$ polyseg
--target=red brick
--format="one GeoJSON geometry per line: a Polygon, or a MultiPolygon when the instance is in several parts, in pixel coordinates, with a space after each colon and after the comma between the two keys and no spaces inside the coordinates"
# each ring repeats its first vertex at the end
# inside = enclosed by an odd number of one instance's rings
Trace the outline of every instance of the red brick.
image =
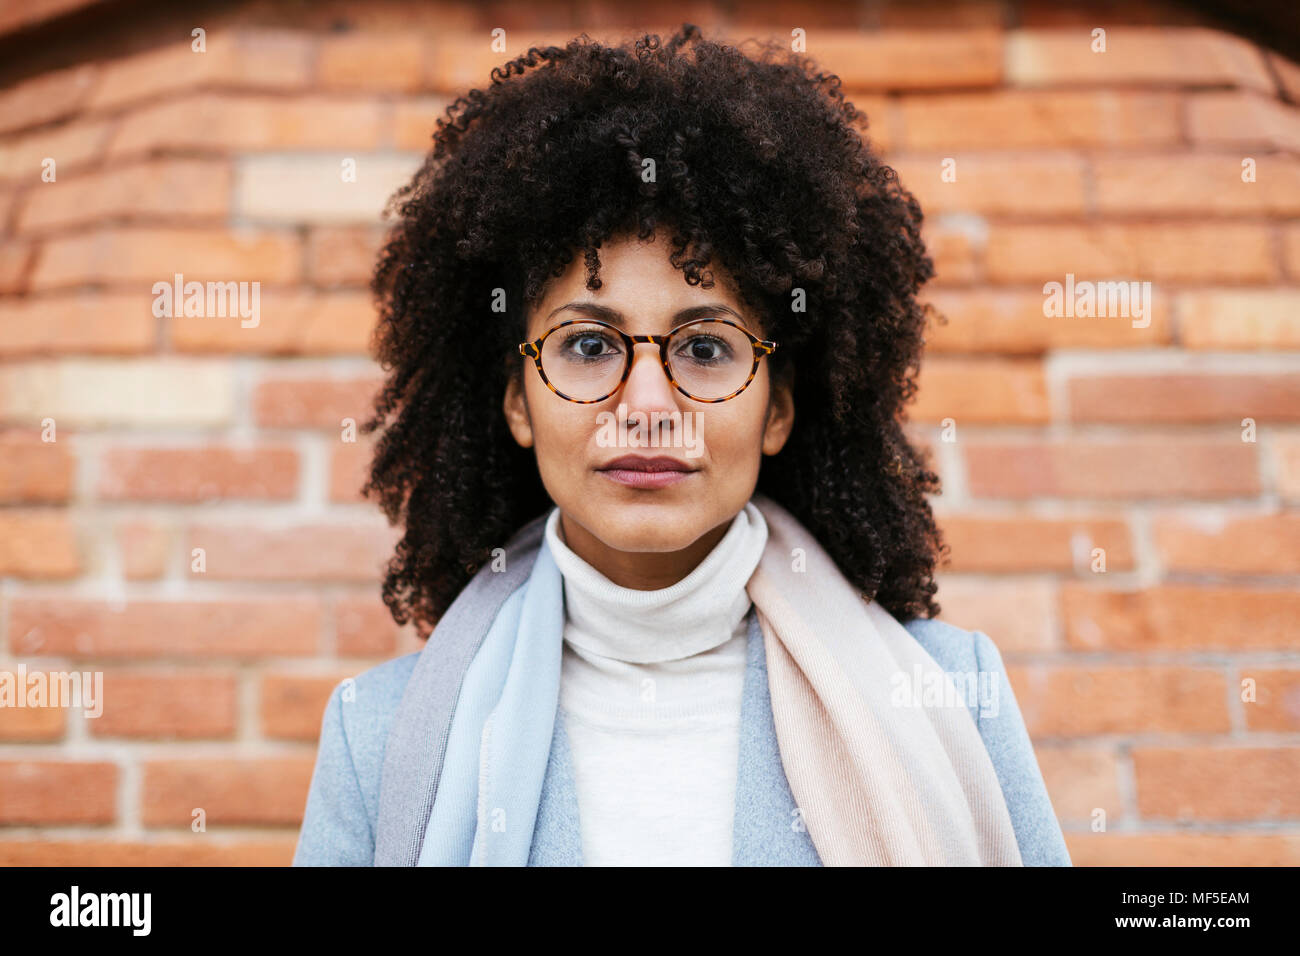
{"type": "Polygon", "coordinates": [[[981,241],[961,229],[931,223],[926,225],[923,235],[923,239],[928,253],[934,261],[935,271],[934,284],[940,286],[969,284],[978,280],[980,273],[977,257],[981,241]]]}
{"type": "Polygon", "coordinates": [[[1008,85],[1027,86],[1086,84],[1204,86],[1221,85],[1247,87],[1272,92],[1272,82],[1259,49],[1244,39],[1215,30],[1173,28],[1164,25],[1149,27],[1107,27],[1105,52],[1093,52],[1091,31],[1078,29],[1013,31],[1008,38],[1007,74],[1008,85]]]}
{"type": "Polygon", "coordinates": [[[330,468],[330,501],[343,503],[367,501],[359,491],[368,479],[374,450],[373,442],[359,439],[356,443],[339,441],[332,446],[330,468]]]}
{"type": "Polygon", "coordinates": [[[1174,93],[1145,91],[1004,91],[905,97],[900,101],[903,147],[915,150],[949,150],[961,147],[995,149],[1094,147],[1171,146],[1180,141],[1178,101],[1174,93]]]}
{"type": "Polygon", "coordinates": [[[30,288],[30,277],[36,253],[36,245],[26,241],[0,241],[0,293],[24,293],[30,288]]]}
{"type": "Polygon", "coordinates": [[[1094,160],[1098,210],[1105,214],[1122,216],[1157,215],[1183,216],[1230,215],[1293,215],[1300,212],[1300,161],[1286,155],[1262,155],[1256,158],[1255,182],[1243,182],[1242,155],[1238,154],[1210,155],[1098,157],[1094,160]]]}
{"type": "Polygon", "coordinates": [[[280,445],[264,445],[250,448],[210,446],[177,448],[113,447],[106,449],[101,460],[98,494],[108,500],[153,500],[195,502],[220,499],[243,498],[288,500],[296,494],[300,466],[297,452],[291,447],[280,445]]]}
{"type": "Polygon", "coordinates": [[[336,629],[336,653],[342,657],[391,657],[396,650],[399,627],[394,621],[389,610],[376,595],[340,597],[334,604],[336,629]]]}
{"type": "Polygon", "coordinates": [[[41,440],[39,431],[0,430],[0,504],[25,504],[66,502],[71,496],[76,461],[69,451],[67,442],[46,442],[41,440]]]}
{"type": "Polygon", "coordinates": [[[1166,572],[1194,572],[1240,574],[1300,574],[1300,512],[1234,516],[1214,513],[1196,515],[1163,514],[1153,517],[1151,534],[1166,572]]]}
{"type": "Polygon", "coordinates": [[[375,150],[382,146],[384,107],[378,103],[349,98],[322,96],[283,98],[268,95],[202,93],[173,99],[126,114],[109,143],[108,153],[111,160],[156,150],[192,150],[222,154],[241,151],[284,149],[332,149],[375,150]]]}
{"type": "Polygon", "coordinates": [[[70,353],[125,354],[152,351],[156,344],[158,320],[152,316],[152,295],[138,292],[116,293],[80,292],[0,300],[0,356],[13,356],[70,353]]]}
{"type": "Polygon", "coordinates": [[[937,598],[941,606],[941,618],[969,630],[979,630],[991,636],[1004,656],[1049,650],[1055,648],[1054,625],[1057,601],[1054,582],[1044,577],[991,579],[980,575],[965,575],[941,570],[935,574],[939,587],[937,598]]]}
{"type": "Polygon", "coordinates": [[[51,122],[70,115],[83,106],[98,77],[95,64],[81,64],[63,69],[41,73],[0,91],[0,133],[51,122]]]}
{"type": "MultiPolygon", "coordinates": [[[[16,702],[0,707],[0,743],[15,743],[54,742],[64,737],[69,708],[52,706],[16,706],[16,702]]],[[[0,674],[13,675],[5,680],[14,680],[15,690],[19,695],[25,695],[25,685],[19,683],[20,672],[17,663],[6,663],[0,666],[0,674]]],[[[38,672],[49,674],[40,668],[27,665],[26,672],[28,678],[38,672]]],[[[26,704],[27,696],[21,696],[22,701],[26,704]]]]}
{"type": "Polygon", "coordinates": [[[1300,595],[1294,589],[1238,588],[1166,584],[1140,591],[1114,591],[1068,582],[1061,586],[1061,607],[1067,643],[1075,649],[1090,651],[1295,650],[1300,644],[1295,622],[1300,616],[1300,595]]]}
{"type": "Polygon", "coordinates": [[[1046,296],[1038,289],[1029,292],[995,289],[934,289],[924,296],[948,322],[933,321],[927,333],[927,351],[931,353],[956,352],[994,352],[1008,354],[1040,354],[1052,349],[1071,348],[1113,349],[1128,348],[1148,348],[1168,344],[1172,336],[1169,318],[1169,296],[1157,287],[1152,289],[1150,322],[1145,327],[1133,328],[1132,322],[1104,320],[1078,316],[1048,317],[1044,315],[1046,296]]]}
{"type": "Polygon", "coordinates": [[[328,36],[321,39],[316,65],[316,82],[323,89],[408,92],[420,89],[423,82],[427,39],[420,33],[381,33],[370,30],[345,34],[328,36]]]}
{"type": "Polygon", "coordinates": [[[27,191],[18,222],[18,232],[39,233],[88,225],[111,219],[128,218],[143,220],[174,219],[196,226],[196,221],[224,219],[229,211],[232,175],[229,164],[221,160],[170,158],[146,161],[102,172],[68,176],[58,182],[27,191]]]}
{"type": "Polygon", "coordinates": [[[1116,833],[1094,834],[1068,833],[1065,839],[1074,866],[1212,866],[1225,867],[1248,866],[1300,866],[1300,835],[1288,833],[1254,833],[1248,832],[1218,833],[1170,832],[1166,833],[1116,833]]]}
{"type": "Polygon", "coordinates": [[[0,866],[143,866],[166,867],[191,866],[289,866],[294,856],[297,840],[296,833],[274,838],[223,840],[203,832],[181,839],[151,839],[147,841],[71,839],[67,840],[23,839],[0,840],[0,866]]]}
{"type": "Polygon", "coordinates": [[[364,286],[369,282],[377,261],[384,235],[382,230],[371,227],[345,226],[319,226],[309,230],[307,244],[307,277],[312,285],[321,288],[355,285],[364,286]]]}
{"type": "Polygon", "coordinates": [[[1001,32],[995,29],[974,29],[878,30],[874,31],[821,29],[808,34],[807,51],[823,70],[840,76],[846,90],[921,90],[995,86],[1001,81],[1003,69],[1003,40],[1001,32]]]}
{"type": "Polygon", "coordinates": [[[1269,230],[1260,224],[1145,224],[1123,225],[1114,223],[1081,227],[1058,225],[993,225],[989,235],[986,267],[991,281],[1064,282],[1068,272],[1078,281],[1179,279],[1188,281],[1241,283],[1272,280],[1277,274],[1269,230]]]}
{"type": "MultiPolygon", "coordinates": [[[[878,17],[882,27],[964,28],[977,27],[997,28],[1002,26],[1006,18],[1001,4],[987,0],[953,0],[942,5],[883,5],[872,13],[873,17],[878,17]]],[[[851,6],[845,10],[839,11],[854,19],[849,25],[857,26],[858,11],[851,6]]],[[[834,11],[833,7],[824,12],[828,14],[834,11]]],[[[753,9],[754,5],[747,5],[744,9],[753,9]]],[[[813,8],[802,8],[811,13],[813,8]]]]}
{"type": "Polygon", "coordinates": [[[1282,231],[1283,251],[1286,272],[1292,278],[1300,278],[1300,223],[1294,223],[1284,227],[1282,231]]]}
{"type": "Polygon", "coordinates": [[[1134,566],[1130,532],[1125,521],[1100,518],[1045,518],[1029,514],[1001,515],[943,514],[938,519],[946,541],[951,548],[952,570],[961,572],[1009,573],[1039,571],[1090,574],[1093,548],[1104,548],[1107,571],[1131,570],[1134,566]]]}
{"type": "Polygon", "coordinates": [[[356,676],[353,672],[341,672],[329,675],[267,674],[262,677],[260,705],[262,735],[272,738],[316,741],[319,735],[324,710],[334,688],[345,678],[356,676]]]}
{"type": "Polygon", "coordinates": [[[1047,423],[1051,416],[1043,365],[1037,360],[989,358],[934,358],[922,364],[916,403],[911,414],[916,421],[940,422],[948,418],[954,419],[959,429],[963,424],[997,422],[1031,424],[1047,423]]]}
{"type": "Polygon", "coordinates": [[[1254,446],[1233,440],[1153,434],[1148,438],[996,441],[984,440],[963,442],[971,494],[978,497],[1026,498],[1049,497],[1108,499],[1172,498],[1183,497],[1204,498],[1254,496],[1260,489],[1257,458],[1254,446]]]}
{"type": "Polygon", "coordinates": [[[297,238],[288,232],[247,231],[235,233],[217,229],[137,228],[115,227],[46,242],[39,254],[31,281],[33,290],[89,283],[119,284],[173,282],[175,273],[182,273],[184,281],[250,281],[293,283],[301,277],[301,251],[297,238]]]}
{"type": "MultiPolygon", "coordinates": [[[[1244,665],[1238,671],[1242,681],[1248,678],[1254,681],[1255,700],[1241,703],[1249,730],[1257,732],[1271,731],[1289,733],[1300,731],[1300,669],[1277,669],[1259,668],[1254,665],[1244,665]]],[[[1245,691],[1239,689],[1238,696],[1245,691]]]]}
{"type": "Polygon", "coordinates": [[[124,521],[117,530],[123,573],[127,580],[145,580],[161,578],[165,574],[168,554],[172,547],[174,536],[171,528],[151,521],[124,521]]]}
{"type": "Polygon", "coordinates": [[[1071,421],[1119,423],[1194,422],[1239,422],[1246,417],[1275,421],[1300,421],[1300,374],[1269,373],[1238,374],[1199,372],[1171,373],[1146,373],[1137,374],[1082,376],[1067,381],[1071,421]]]}
{"type": "Polygon", "coordinates": [[[1296,63],[1273,51],[1267,51],[1266,56],[1278,78],[1280,85],[1286,92],[1291,102],[1300,102],[1300,63],[1296,63]]]}
{"type": "Polygon", "coordinates": [[[104,707],[102,715],[86,722],[93,736],[165,739],[232,738],[236,729],[237,684],[235,672],[205,670],[166,672],[107,672],[104,677],[104,707]]]}
{"type": "Polygon", "coordinates": [[[187,534],[186,553],[201,547],[206,553],[206,570],[203,574],[189,573],[190,578],[255,580],[260,581],[376,581],[382,578],[396,540],[390,530],[367,523],[363,526],[345,525],[305,525],[279,529],[232,525],[195,525],[187,534]]]}
{"type": "Polygon", "coordinates": [[[0,577],[7,576],[35,579],[64,579],[74,577],[82,571],[75,532],[67,514],[57,510],[6,510],[0,511],[0,577]]]}
{"type": "Polygon", "coordinates": [[[55,159],[55,183],[66,182],[67,174],[98,161],[104,152],[110,125],[106,120],[79,120],[7,138],[0,145],[0,180],[17,180],[37,188],[46,186],[41,177],[44,170],[44,159],[55,159]]]}
{"type": "Polygon", "coordinates": [[[1300,149],[1300,111],[1294,106],[1252,93],[1233,92],[1206,92],[1193,95],[1189,99],[1187,116],[1188,134],[1194,144],[1232,145],[1240,148],[1292,150],[1300,149]]]}
{"type": "Polygon", "coordinates": [[[1103,810],[1107,827],[1126,817],[1118,784],[1119,773],[1117,757],[1112,750],[1092,747],[1061,747],[1041,745],[1035,746],[1035,754],[1057,818],[1064,824],[1073,823],[1091,826],[1095,810],[1103,810]]]}
{"type": "Polygon", "coordinates": [[[0,826],[102,824],[114,821],[116,806],[117,768],[113,763],[39,760],[0,760],[0,826]]]}
{"type": "Polygon", "coordinates": [[[1082,215],[1085,208],[1084,167],[1081,159],[1073,156],[969,156],[961,154],[944,157],[937,155],[926,157],[909,156],[890,159],[890,164],[899,174],[901,182],[920,202],[927,215],[967,212],[983,214],[1025,216],[1082,215]],[[945,182],[943,175],[947,158],[954,160],[950,167],[955,179],[945,182]]]}
{"type": "Polygon", "coordinates": [[[357,438],[361,439],[360,426],[372,414],[374,397],[381,383],[376,377],[333,380],[309,379],[282,379],[265,381],[256,387],[252,396],[253,418],[260,427],[293,428],[320,428],[341,431],[343,418],[352,418],[358,426],[357,438]]]}
{"type": "Polygon", "coordinates": [[[1280,434],[1273,437],[1272,447],[1276,485],[1279,495],[1288,502],[1300,502],[1300,435],[1289,435],[1280,434]]]}
{"type": "Polygon", "coordinates": [[[1258,821],[1300,817],[1300,790],[1294,783],[1300,776],[1300,747],[1228,747],[1192,746],[1184,747],[1135,747],[1132,753],[1136,779],[1139,812],[1146,819],[1222,821],[1258,821]]]}
{"type": "Polygon", "coordinates": [[[1067,737],[1143,733],[1225,733],[1230,730],[1225,681],[1222,672],[1206,668],[1162,666],[1075,666],[1008,666],[1008,676],[1031,736],[1067,737]]]}
{"type": "Polygon", "coordinates": [[[201,601],[133,600],[120,609],[103,601],[48,597],[15,597],[10,602],[8,635],[14,653],[100,658],[164,657],[181,659],[246,658],[309,656],[317,651],[321,620],[319,606],[315,599],[280,595],[273,598],[201,601]]]}
{"type": "Polygon", "coordinates": [[[396,149],[429,151],[433,144],[432,139],[437,121],[445,118],[445,112],[453,99],[447,96],[428,96],[398,100],[395,106],[394,122],[395,126],[395,144],[396,149]]]}
{"type": "Polygon", "coordinates": [[[367,355],[376,320],[375,308],[368,293],[350,291],[321,294],[308,289],[271,289],[261,289],[256,324],[245,327],[242,319],[174,316],[167,320],[168,335],[174,349],[184,352],[266,354],[346,354],[367,355]]]}
{"type": "Polygon", "coordinates": [[[292,91],[306,88],[310,82],[313,41],[310,35],[289,31],[257,29],[237,29],[233,31],[217,30],[207,32],[205,52],[194,52],[189,38],[105,63],[101,80],[88,105],[91,110],[115,109],[127,104],[155,98],[177,91],[218,84],[224,88],[237,87],[292,91]]]}
{"type": "Polygon", "coordinates": [[[185,760],[158,760],[145,762],[141,812],[145,826],[191,827],[196,809],[204,810],[206,828],[240,825],[295,825],[301,822],[314,763],[313,757],[281,755],[267,758],[209,758],[185,760]]]}

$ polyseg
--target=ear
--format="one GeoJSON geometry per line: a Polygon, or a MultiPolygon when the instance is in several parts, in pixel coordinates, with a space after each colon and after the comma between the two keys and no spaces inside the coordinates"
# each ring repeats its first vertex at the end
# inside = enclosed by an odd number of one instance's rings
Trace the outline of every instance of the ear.
{"type": "Polygon", "coordinates": [[[503,403],[503,410],[510,430],[515,440],[521,447],[528,448],[533,446],[534,438],[521,376],[512,374],[507,381],[503,403]]]}
{"type": "Polygon", "coordinates": [[[770,393],[762,445],[762,454],[775,455],[783,448],[792,430],[794,415],[793,384],[794,374],[794,366],[789,364],[783,374],[773,378],[770,393]]]}

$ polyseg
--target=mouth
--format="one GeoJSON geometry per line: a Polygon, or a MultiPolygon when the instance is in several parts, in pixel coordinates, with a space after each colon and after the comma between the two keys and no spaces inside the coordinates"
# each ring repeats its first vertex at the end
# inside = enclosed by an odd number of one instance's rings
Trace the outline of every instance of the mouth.
{"type": "Polygon", "coordinates": [[[665,456],[650,457],[626,455],[607,463],[596,470],[610,480],[628,487],[644,489],[662,488],[684,480],[697,470],[685,462],[665,456]]]}

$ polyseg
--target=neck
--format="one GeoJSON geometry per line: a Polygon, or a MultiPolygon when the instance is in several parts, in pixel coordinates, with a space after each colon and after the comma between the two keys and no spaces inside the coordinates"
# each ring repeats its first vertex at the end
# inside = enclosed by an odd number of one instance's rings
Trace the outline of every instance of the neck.
{"type": "Polygon", "coordinates": [[[564,541],[573,552],[615,584],[632,590],[658,590],[672,586],[690,574],[717,545],[732,523],[731,519],[711,529],[687,547],[677,551],[663,552],[627,552],[612,548],[562,513],[560,519],[564,541]]]}

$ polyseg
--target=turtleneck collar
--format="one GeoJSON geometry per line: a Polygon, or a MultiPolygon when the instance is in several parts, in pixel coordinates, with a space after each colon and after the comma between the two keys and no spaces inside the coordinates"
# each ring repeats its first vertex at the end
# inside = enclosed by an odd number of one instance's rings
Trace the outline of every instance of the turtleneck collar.
{"type": "Polygon", "coordinates": [[[768,537],[767,524],[756,506],[748,501],[717,545],[686,577],[670,587],[657,590],[637,590],[618,586],[572,551],[561,537],[559,508],[552,509],[545,526],[545,540],[563,577],[566,617],[565,640],[585,653],[632,663],[654,663],[689,657],[721,645],[730,639],[752,603],[744,587],[758,564],[768,537]]]}

